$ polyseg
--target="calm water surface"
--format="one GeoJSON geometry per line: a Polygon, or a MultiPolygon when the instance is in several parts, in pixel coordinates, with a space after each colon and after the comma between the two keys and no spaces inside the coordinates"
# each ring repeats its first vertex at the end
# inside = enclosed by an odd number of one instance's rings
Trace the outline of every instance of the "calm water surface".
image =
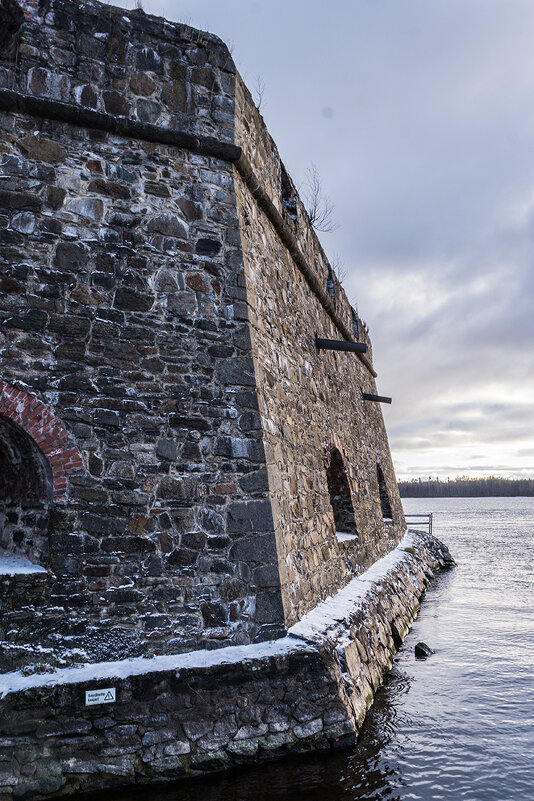
{"type": "MultiPolygon", "coordinates": [[[[309,801],[351,801],[355,799],[426,800],[435,799],[482,801],[534,801],[534,582],[531,551],[534,544],[534,498],[457,498],[449,499],[405,499],[405,512],[434,512],[434,533],[448,544],[459,565],[433,582],[421,611],[369,713],[355,753],[329,753],[237,772],[213,780],[149,791],[135,798],[153,801],[295,801],[304,797],[309,801]],[[416,660],[412,648],[422,639],[437,651],[429,660],[416,660]]],[[[129,793],[112,795],[114,799],[134,797],[129,793]]]]}

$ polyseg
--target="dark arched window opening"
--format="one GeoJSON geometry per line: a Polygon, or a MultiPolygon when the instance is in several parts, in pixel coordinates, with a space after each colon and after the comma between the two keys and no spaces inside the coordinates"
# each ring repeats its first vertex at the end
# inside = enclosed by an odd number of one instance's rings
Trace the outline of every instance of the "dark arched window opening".
{"type": "Polygon", "coordinates": [[[15,55],[21,27],[24,20],[24,15],[22,10],[15,0],[4,0],[0,5],[0,55],[8,58],[15,55]]]}
{"type": "Polygon", "coordinates": [[[332,448],[327,466],[327,481],[331,506],[333,511],[336,533],[340,538],[340,535],[357,536],[357,530],[354,510],[348,476],[341,454],[337,448],[332,448]]]}
{"type": "Polygon", "coordinates": [[[384,520],[392,520],[392,512],[385,479],[381,466],[378,463],[377,468],[377,476],[382,516],[384,520]]]}
{"type": "Polygon", "coordinates": [[[25,554],[31,561],[42,564],[47,561],[49,520],[52,497],[52,477],[50,467],[46,459],[32,438],[18,426],[10,421],[0,417],[0,548],[9,553],[25,554]]]}

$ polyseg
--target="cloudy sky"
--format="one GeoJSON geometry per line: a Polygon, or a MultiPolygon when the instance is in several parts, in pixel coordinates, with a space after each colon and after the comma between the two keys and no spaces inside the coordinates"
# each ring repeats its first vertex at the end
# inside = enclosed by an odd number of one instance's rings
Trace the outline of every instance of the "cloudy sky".
{"type": "MultiPolygon", "coordinates": [[[[261,110],[291,176],[301,185],[311,162],[317,166],[325,191],[335,206],[336,232],[319,235],[328,254],[343,261],[346,291],[371,329],[379,393],[393,396],[393,405],[384,409],[398,477],[473,475],[534,476],[534,55],[534,3],[530,0],[188,0],[143,0],[144,10],[215,32],[231,47],[236,64],[252,91],[265,84],[261,110]]],[[[135,0],[116,3],[132,9],[135,0]]]]}

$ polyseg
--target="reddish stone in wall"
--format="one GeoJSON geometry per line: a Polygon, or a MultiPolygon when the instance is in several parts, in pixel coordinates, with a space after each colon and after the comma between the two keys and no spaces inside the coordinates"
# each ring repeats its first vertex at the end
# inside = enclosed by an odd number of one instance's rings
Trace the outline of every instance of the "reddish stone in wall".
{"type": "Polygon", "coordinates": [[[30,20],[37,19],[38,15],[38,0],[18,0],[18,3],[24,12],[26,18],[30,20]]]}

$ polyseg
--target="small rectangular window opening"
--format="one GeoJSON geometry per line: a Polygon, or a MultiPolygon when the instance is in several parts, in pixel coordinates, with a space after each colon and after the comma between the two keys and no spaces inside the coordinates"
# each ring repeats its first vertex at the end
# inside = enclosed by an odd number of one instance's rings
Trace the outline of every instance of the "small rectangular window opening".
{"type": "Polygon", "coordinates": [[[296,191],[283,164],[281,164],[281,193],[282,207],[293,221],[297,221],[297,204],[296,191]]]}

